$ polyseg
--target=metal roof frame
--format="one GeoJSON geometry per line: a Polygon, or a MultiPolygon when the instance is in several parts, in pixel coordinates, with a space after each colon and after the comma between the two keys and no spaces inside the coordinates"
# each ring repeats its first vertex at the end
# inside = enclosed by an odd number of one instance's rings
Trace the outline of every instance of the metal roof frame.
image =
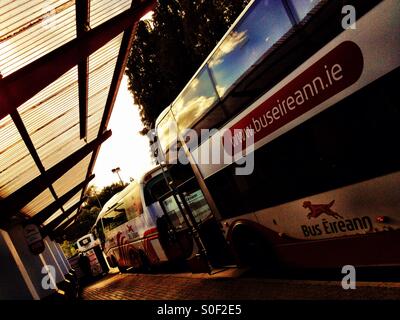
{"type": "Polygon", "coordinates": [[[111,136],[111,131],[104,132],[107,126],[125,68],[136,24],[139,19],[153,8],[155,0],[131,1],[130,8],[97,25],[91,30],[89,26],[90,18],[90,0],[75,1],[76,23],[76,38],[66,43],[10,74],[0,78],[0,121],[6,117],[10,117],[40,174],[6,197],[0,197],[0,221],[2,225],[7,224],[13,216],[25,217],[19,210],[47,189],[54,199],[39,211],[30,216],[31,221],[41,225],[55,213],[61,211],[60,215],[47,224],[46,232],[57,231],[70,226],[70,222],[80,213],[79,207],[83,201],[85,189],[89,181],[94,177],[92,173],[101,143],[111,136]],[[46,169],[40,156],[36,145],[17,109],[22,105],[76,66],[78,71],[79,113],[79,139],[85,139],[85,145],[51,167],[46,169]],[[104,46],[123,31],[122,39],[120,46],[106,100],[97,134],[94,140],[88,142],[88,115],[89,56],[104,46]],[[53,184],[75,165],[90,154],[90,161],[83,181],[77,184],[64,194],[59,195],[53,184]],[[76,194],[81,190],[80,200],[64,211],[64,206],[76,194]],[[65,222],[63,222],[74,210],[78,211],[65,222]]]}

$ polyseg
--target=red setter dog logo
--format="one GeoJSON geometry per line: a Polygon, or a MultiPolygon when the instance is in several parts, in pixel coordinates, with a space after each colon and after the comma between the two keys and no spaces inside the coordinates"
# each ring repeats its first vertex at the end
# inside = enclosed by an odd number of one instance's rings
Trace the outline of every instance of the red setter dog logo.
{"type": "Polygon", "coordinates": [[[331,209],[335,201],[335,199],[328,204],[313,204],[309,201],[304,201],[303,204],[303,208],[307,208],[311,211],[307,214],[308,219],[312,218],[316,218],[325,213],[326,214],[335,218],[335,219],[342,218],[343,218],[341,215],[331,209]]]}

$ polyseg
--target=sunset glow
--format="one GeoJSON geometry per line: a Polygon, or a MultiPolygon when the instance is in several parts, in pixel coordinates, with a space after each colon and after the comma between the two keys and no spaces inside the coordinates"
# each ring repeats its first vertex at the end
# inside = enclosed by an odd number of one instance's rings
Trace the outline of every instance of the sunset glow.
{"type": "Polygon", "coordinates": [[[119,181],[118,176],[110,170],[119,166],[121,170],[119,173],[124,182],[129,182],[131,177],[135,179],[139,179],[143,173],[152,168],[149,145],[147,137],[139,134],[139,132],[142,128],[138,108],[134,105],[134,101],[132,96],[128,89],[128,80],[125,75],[122,80],[109,123],[108,128],[112,130],[112,135],[106,142],[102,144],[94,169],[95,177],[92,184],[100,188],[119,181]]]}

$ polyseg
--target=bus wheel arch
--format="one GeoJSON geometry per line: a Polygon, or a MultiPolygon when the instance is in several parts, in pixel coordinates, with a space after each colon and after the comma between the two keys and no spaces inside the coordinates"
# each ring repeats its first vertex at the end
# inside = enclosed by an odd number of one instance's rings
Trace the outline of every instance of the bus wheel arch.
{"type": "Polygon", "coordinates": [[[264,269],[270,271],[275,270],[278,265],[278,261],[277,256],[272,244],[272,240],[269,235],[272,231],[257,223],[249,220],[238,220],[233,223],[230,228],[227,235],[227,239],[240,265],[258,269],[264,269]]]}
{"type": "Polygon", "coordinates": [[[116,259],[114,255],[110,255],[112,256],[107,256],[107,260],[110,266],[110,267],[115,268],[117,267],[117,263],[116,259]]]}
{"type": "Polygon", "coordinates": [[[121,273],[125,273],[127,271],[127,267],[123,266],[120,265],[117,260],[115,256],[113,255],[112,254],[111,259],[112,263],[114,268],[118,268],[121,273]]]}
{"type": "Polygon", "coordinates": [[[132,248],[129,249],[128,254],[129,263],[133,268],[134,270],[138,270],[140,266],[141,262],[140,258],[140,254],[139,254],[138,250],[137,250],[132,247],[132,248]]]}

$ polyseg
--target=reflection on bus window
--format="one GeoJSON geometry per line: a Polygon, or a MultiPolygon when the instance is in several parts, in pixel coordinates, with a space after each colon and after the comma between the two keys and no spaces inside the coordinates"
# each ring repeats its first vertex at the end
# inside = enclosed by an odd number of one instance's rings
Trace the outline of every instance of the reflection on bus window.
{"type": "Polygon", "coordinates": [[[320,0],[291,0],[292,5],[296,12],[299,19],[302,20],[312,8],[316,6],[320,0]]]}
{"type": "Polygon", "coordinates": [[[112,210],[105,214],[103,218],[102,217],[105,232],[109,231],[128,221],[127,219],[126,212],[121,206],[117,206],[112,210]]]}
{"type": "Polygon", "coordinates": [[[177,139],[177,130],[176,123],[170,110],[166,113],[166,114],[158,124],[157,127],[157,134],[159,139],[160,145],[163,151],[166,152],[171,144],[177,139]]]}
{"type": "Polygon", "coordinates": [[[222,96],[229,87],[250,67],[290,29],[292,25],[284,7],[281,1],[271,0],[258,0],[247,12],[242,19],[224,40],[209,61],[209,66],[215,79],[218,94],[222,96]]]}
{"type": "Polygon", "coordinates": [[[197,119],[207,111],[217,100],[216,92],[215,91],[206,65],[190,83],[173,104],[172,109],[173,114],[175,115],[179,130],[182,131],[190,127],[194,120],[197,119]]]}
{"type": "Polygon", "coordinates": [[[210,216],[211,212],[210,208],[207,203],[201,190],[199,188],[198,190],[190,192],[185,192],[183,193],[188,204],[196,221],[200,223],[204,221],[210,216]]]}
{"type": "Polygon", "coordinates": [[[170,219],[172,224],[177,228],[182,228],[187,225],[185,225],[185,221],[174,198],[172,195],[163,201],[164,209],[165,207],[166,212],[170,219]]]}
{"type": "Polygon", "coordinates": [[[139,185],[135,185],[131,195],[129,203],[126,209],[127,219],[129,220],[133,219],[137,217],[143,213],[143,209],[140,196],[140,189],[139,185]]]}

